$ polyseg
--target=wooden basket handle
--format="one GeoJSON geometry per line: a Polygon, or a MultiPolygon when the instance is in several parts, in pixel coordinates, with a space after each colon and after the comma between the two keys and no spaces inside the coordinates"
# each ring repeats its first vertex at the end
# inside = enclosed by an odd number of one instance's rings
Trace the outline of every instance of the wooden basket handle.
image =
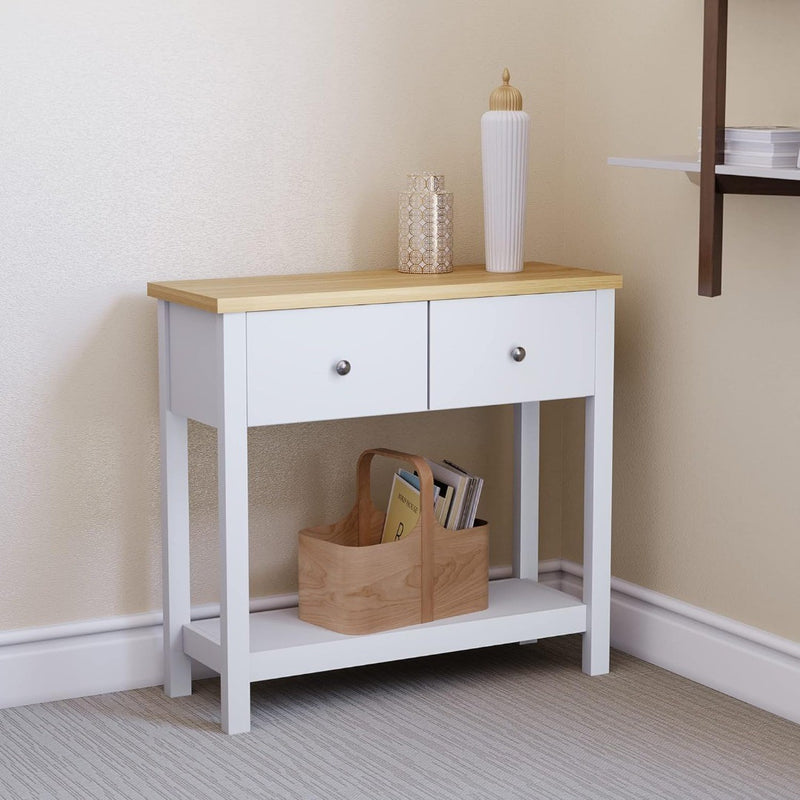
{"type": "Polygon", "coordinates": [[[434,530],[433,475],[426,461],[420,456],[384,448],[366,449],[359,457],[357,468],[358,516],[358,533],[359,547],[369,543],[368,521],[374,508],[371,497],[371,466],[373,458],[377,455],[410,463],[416,470],[420,479],[421,527],[420,545],[421,549],[421,622],[433,621],[434,547],[434,530]]]}

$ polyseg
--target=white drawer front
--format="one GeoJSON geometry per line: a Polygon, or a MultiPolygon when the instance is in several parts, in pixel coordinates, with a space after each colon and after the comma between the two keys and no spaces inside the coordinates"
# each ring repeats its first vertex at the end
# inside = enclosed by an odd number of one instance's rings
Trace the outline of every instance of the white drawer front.
{"type": "Polygon", "coordinates": [[[278,311],[247,313],[248,423],[252,426],[419,411],[427,408],[427,303],[416,302],[391,304],[278,311]],[[348,361],[351,370],[343,376],[335,368],[340,361],[348,361]]]}
{"type": "Polygon", "coordinates": [[[595,292],[553,294],[439,301],[430,302],[430,409],[436,409],[499,404],[591,395],[594,391],[595,292]],[[523,359],[515,362],[511,352],[520,347],[526,351],[523,359]]]}

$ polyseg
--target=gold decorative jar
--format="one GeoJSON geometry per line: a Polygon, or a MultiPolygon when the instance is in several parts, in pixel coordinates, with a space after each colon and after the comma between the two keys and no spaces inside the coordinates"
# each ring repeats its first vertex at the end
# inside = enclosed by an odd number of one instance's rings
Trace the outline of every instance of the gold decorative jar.
{"type": "Polygon", "coordinates": [[[445,181],[444,176],[427,172],[408,175],[407,190],[399,194],[398,268],[399,272],[424,274],[450,272],[453,268],[453,193],[444,191],[445,181]]]}

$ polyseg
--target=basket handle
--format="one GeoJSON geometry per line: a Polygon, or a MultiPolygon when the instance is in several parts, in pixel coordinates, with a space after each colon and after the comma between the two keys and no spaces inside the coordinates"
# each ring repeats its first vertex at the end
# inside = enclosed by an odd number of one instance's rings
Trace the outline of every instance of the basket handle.
{"type": "Polygon", "coordinates": [[[426,461],[420,456],[384,448],[366,449],[359,457],[357,469],[358,509],[358,531],[359,545],[366,545],[369,539],[368,522],[373,506],[371,498],[370,477],[372,459],[377,455],[409,463],[414,466],[420,478],[421,526],[421,622],[433,621],[434,557],[434,532],[433,475],[426,461]]]}

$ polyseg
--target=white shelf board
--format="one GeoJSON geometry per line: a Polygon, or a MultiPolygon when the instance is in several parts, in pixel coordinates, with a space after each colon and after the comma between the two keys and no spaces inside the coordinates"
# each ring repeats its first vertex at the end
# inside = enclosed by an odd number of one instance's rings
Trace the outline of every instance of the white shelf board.
{"type": "MultiPolygon", "coordinates": [[[[581,632],[586,631],[586,606],[572,596],[529,580],[508,579],[489,582],[489,608],[483,611],[363,636],[344,635],[301,621],[296,608],[282,609],[250,614],[250,680],[255,681],[402,659],[581,632]]],[[[183,627],[184,651],[192,658],[219,672],[221,661],[219,617],[195,622],[183,627]]]]}
{"type": "Polygon", "coordinates": [[[696,158],[692,156],[662,156],[660,157],[642,157],[638,158],[620,157],[612,157],[608,158],[608,165],[621,166],[668,170],[687,172],[700,172],[700,165],[696,158]]]}
{"type": "MultiPolygon", "coordinates": [[[[618,157],[608,157],[608,165],[680,171],[688,173],[700,173],[700,164],[694,156],[664,156],[662,157],[642,157],[638,158],[618,157]]],[[[724,165],[716,166],[716,173],[719,174],[787,180],[800,180],[800,168],[772,168],[764,167],[724,165]]]]}

